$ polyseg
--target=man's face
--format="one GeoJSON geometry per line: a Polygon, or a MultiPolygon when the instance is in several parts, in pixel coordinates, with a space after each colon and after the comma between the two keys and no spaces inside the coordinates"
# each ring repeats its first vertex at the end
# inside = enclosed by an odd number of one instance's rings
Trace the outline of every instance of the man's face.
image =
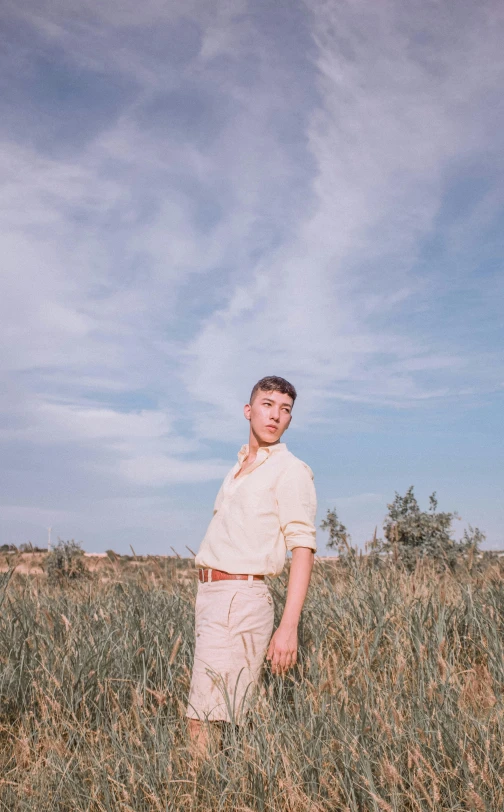
{"type": "Polygon", "coordinates": [[[290,424],[293,401],[290,396],[276,391],[260,391],[254,396],[253,403],[245,405],[244,412],[245,416],[250,422],[252,431],[259,441],[265,444],[271,444],[277,442],[290,424]]]}

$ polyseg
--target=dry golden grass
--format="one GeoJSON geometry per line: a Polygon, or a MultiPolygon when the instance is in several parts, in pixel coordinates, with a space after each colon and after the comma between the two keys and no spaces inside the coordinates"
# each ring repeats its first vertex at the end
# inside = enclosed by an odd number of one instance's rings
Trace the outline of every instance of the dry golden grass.
{"type": "MultiPolygon", "coordinates": [[[[298,669],[284,680],[265,672],[264,689],[256,703],[248,730],[227,729],[222,747],[196,770],[191,767],[184,718],[193,648],[193,610],[196,581],[187,561],[171,559],[117,559],[86,560],[90,577],[65,588],[51,587],[41,574],[0,574],[0,777],[0,810],[125,810],[262,810],[298,812],[305,810],[504,810],[504,656],[504,584],[502,563],[473,561],[457,574],[438,574],[425,563],[410,575],[391,563],[375,566],[363,557],[351,569],[331,562],[317,562],[300,629],[301,655],[298,669]]],[[[271,583],[279,618],[288,573],[271,583]]]]}

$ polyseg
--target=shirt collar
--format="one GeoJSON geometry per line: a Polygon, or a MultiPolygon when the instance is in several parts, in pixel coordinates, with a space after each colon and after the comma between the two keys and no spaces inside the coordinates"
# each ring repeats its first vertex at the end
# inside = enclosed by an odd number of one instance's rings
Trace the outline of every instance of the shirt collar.
{"type": "MultiPolygon", "coordinates": [[[[279,451],[283,451],[287,450],[286,443],[278,443],[273,445],[261,447],[258,451],[258,458],[260,457],[265,458],[279,451]]],[[[240,466],[248,455],[249,451],[249,444],[243,444],[238,453],[238,459],[240,466]]]]}

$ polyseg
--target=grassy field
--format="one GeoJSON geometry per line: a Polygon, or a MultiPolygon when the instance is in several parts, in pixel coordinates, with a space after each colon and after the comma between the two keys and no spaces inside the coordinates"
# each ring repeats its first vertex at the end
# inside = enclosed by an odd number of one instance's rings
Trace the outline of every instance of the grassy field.
{"type": "MultiPolygon", "coordinates": [[[[193,611],[196,581],[186,562],[175,560],[102,560],[86,580],[65,588],[50,587],[43,575],[0,573],[0,810],[115,810],[138,812],[145,810],[375,810],[504,810],[504,562],[475,563],[456,576],[421,566],[410,576],[389,562],[378,569],[363,557],[352,571],[331,562],[317,562],[300,630],[301,652],[299,667],[285,680],[265,672],[264,689],[255,707],[250,728],[240,734],[231,727],[222,747],[196,771],[191,766],[183,717],[193,651],[193,611]]],[[[285,596],[286,574],[271,582],[278,616],[285,596]]]]}

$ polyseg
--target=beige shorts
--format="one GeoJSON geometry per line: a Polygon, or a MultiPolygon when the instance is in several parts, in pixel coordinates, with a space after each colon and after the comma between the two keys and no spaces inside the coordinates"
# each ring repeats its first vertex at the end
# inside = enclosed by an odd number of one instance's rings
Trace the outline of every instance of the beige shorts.
{"type": "Polygon", "coordinates": [[[215,721],[219,720],[243,724],[256,689],[260,682],[262,668],[273,630],[274,612],[272,597],[264,581],[252,581],[223,580],[198,584],[195,612],[195,655],[186,716],[193,719],[215,721]]]}

